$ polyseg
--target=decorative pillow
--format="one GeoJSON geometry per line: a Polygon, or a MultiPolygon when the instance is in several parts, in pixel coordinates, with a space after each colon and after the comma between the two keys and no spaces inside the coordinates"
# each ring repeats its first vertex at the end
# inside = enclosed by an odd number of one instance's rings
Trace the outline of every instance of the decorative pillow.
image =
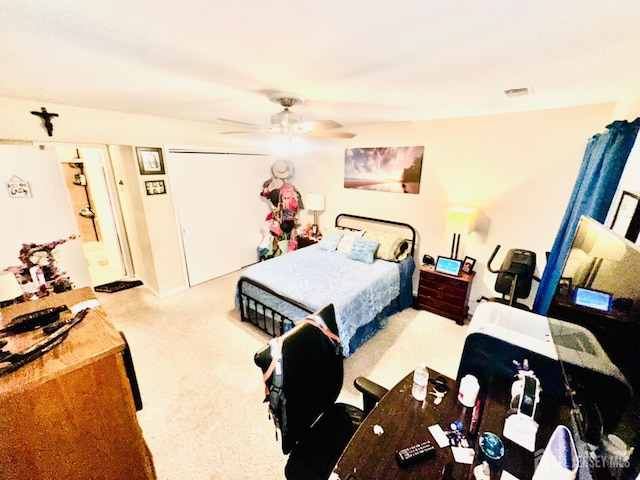
{"type": "Polygon", "coordinates": [[[374,263],[375,253],[380,244],[378,242],[370,240],[358,236],[354,238],[352,247],[348,258],[369,264],[374,263]]]}
{"type": "Polygon", "coordinates": [[[396,259],[397,261],[401,261],[408,257],[410,253],[409,243],[407,240],[403,240],[398,246],[397,250],[396,251],[396,259]]]}
{"type": "Polygon", "coordinates": [[[363,231],[352,231],[346,230],[342,238],[338,244],[337,249],[339,251],[348,254],[351,252],[352,246],[355,238],[361,238],[365,232],[363,231]]]}
{"type": "Polygon", "coordinates": [[[333,251],[337,249],[338,244],[343,236],[343,233],[339,232],[335,232],[324,236],[321,242],[319,242],[318,247],[323,250],[329,251],[333,251]]]}
{"type": "Polygon", "coordinates": [[[381,232],[368,231],[364,234],[364,238],[379,242],[380,245],[376,253],[376,258],[384,260],[397,262],[405,258],[409,252],[408,243],[405,239],[394,234],[381,232]]]}

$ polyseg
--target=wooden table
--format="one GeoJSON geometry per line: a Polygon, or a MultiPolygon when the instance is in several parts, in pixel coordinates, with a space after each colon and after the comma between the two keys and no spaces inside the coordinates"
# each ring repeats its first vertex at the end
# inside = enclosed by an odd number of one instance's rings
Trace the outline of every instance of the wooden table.
{"type": "MultiPolygon", "coordinates": [[[[427,427],[438,423],[444,430],[448,430],[451,423],[456,420],[463,421],[464,432],[468,432],[473,409],[462,406],[457,399],[458,384],[454,380],[446,378],[450,389],[440,405],[434,405],[434,396],[428,395],[424,402],[417,401],[411,396],[412,376],[411,372],[387,393],[367,417],[343,453],[334,470],[342,480],[355,470],[357,480],[428,479],[440,480],[444,466],[451,463],[451,478],[474,480],[473,467],[481,463],[473,435],[468,436],[477,451],[472,465],[455,463],[450,447],[439,448],[427,427]],[[405,468],[400,468],[394,457],[396,450],[429,440],[437,448],[435,457],[405,468]],[[373,425],[381,425],[385,432],[379,436],[374,433],[373,425]]],[[[503,441],[505,448],[505,456],[491,476],[492,480],[500,478],[501,469],[505,469],[522,480],[532,478],[534,466],[534,454],[504,437],[502,432],[509,401],[510,380],[496,377],[488,386],[481,386],[480,398],[482,402],[481,415],[477,433],[488,432],[496,433],[503,441]]],[[[545,447],[555,427],[560,423],[568,425],[568,409],[560,407],[555,399],[542,399],[541,404],[540,428],[536,440],[536,449],[545,447]]],[[[430,369],[430,380],[440,374],[430,369]]],[[[434,387],[430,382],[429,391],[434,387]]]]}
{"type": "MultiPolygon", "coordinates": [[[[0,377],[0,479],[62,480],[111,479],[143,480],[156,478],[151,455],[144,440],[138,423],[130,384],[126,375],[122,353],[126,345],[118,332],[108,320],[102,308],[98,307],[91,310],[84,320],[73,328],[66,339],[51,351],[14,372],[0,377]]],[[[20,314],[63,304],[70,307],[83,301],[96,298],[90,288],[83,288],[3,308],[3,325],[20,314]]],[[[27,343],[34,334],[22,334],[15,342],[27,343]]],[[[62,316],[71,316],[71,312],[64,312],[62,316]]]]}
{"type": "MultiPolygon", "coordinates": [[[[398,466],[394,456],[397,450],[428,440],[437,445],[427,428],[438,423],[444,430],[448,430],[451,423],[456,420],[462,420],[467,426],[471,416],[471,409],[462,406],[456,399],[457,385],[453,379],[447,379],[450,390],[438,407],[434,403],[435,396],[428,395],[424,402],[417,401],[411,396],[412,372],[388,392],[367,417],[352,439],[339,460],[335,470],[342,480],[356,468],[356,478],[369,480],[410,479],[440,479],[443,467],[454,460],[450,448],[437,448],[435,458],[421,462],[403,469],[398,466]],[[383,435],[376,435],[373,430],[373,425],[380,425],[384,430],[383,435]]],[[[454,465],[454,478],[466,478],[469,467],[462,465],[454,465]]],[[[431,379],[435,378],[439,373],[429,369],[431,379]]],[[[429,391],[434,387],[430,384],[429,391]]]]}

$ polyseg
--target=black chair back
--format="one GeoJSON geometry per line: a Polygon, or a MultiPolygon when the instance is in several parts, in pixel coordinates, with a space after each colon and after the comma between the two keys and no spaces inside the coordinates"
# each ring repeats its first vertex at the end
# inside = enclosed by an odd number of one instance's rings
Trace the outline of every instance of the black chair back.
{"type": "MultiPolygon", "coordinates": [[[[280,337],[283,379],[282,388],[286,403],[278,418],[279,425],[283,425],[282,415],[286,415],[286,430],[281,432],[283,453],[288,454],[299,440],[304,438],[312,424],[330,407],[334,404],[341,390],[343,381],[343,357],[339,343],[332,339],[316,326],[303,321],[280,337]]],[[[313,321],[320,319],[334,335],[338,335],[334,306],[330,304],[306,318],[313,321]]],[[[270,348],[268,344],[255,354],[254,361],[263,373],[267,371],[272,361],[270,348]]],[[[275,375],[271,375],[266,381],[267,387],[271,387],[275,375]]]]}

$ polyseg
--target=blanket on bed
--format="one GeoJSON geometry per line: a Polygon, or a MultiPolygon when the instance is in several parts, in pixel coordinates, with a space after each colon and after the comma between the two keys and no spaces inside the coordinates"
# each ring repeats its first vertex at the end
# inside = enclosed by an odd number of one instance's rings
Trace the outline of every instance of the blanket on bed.
{"type": "MultiPolygon", "coordinates": [[[[325,251],[315,245],[248,267],[242,275],[258,282],[277,292],[311,308],[317,310],[329,303],[333,303],[344,355],[349,356],[349,342],[358,328],[370,322],[400,294],[400,274],[401,264],[382,260],[377,260],[369,264],[350,259],[347,254],[339,251],[325,251]]],[[[277,300],[279,305],[271,305],[284,313],[290,313],[293,320],[304,318],[308,314],[291,306],[285,302],[277,300]]],[[[255,287],[246,284],[244,290],[253,296],[263,294],[255,287]]]]}

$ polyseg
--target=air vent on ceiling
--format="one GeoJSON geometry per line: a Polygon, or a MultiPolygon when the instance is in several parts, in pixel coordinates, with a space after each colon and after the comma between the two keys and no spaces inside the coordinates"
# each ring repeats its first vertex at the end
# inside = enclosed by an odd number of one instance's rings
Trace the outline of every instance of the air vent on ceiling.
{"type": "Polygon", "coordinates": [[[526,86],[521,88],[516,88],[508,89],[504,91],[505,95],[509,97],[514,96],[528,95],[529,94],[529,90],[526,86]]]}

